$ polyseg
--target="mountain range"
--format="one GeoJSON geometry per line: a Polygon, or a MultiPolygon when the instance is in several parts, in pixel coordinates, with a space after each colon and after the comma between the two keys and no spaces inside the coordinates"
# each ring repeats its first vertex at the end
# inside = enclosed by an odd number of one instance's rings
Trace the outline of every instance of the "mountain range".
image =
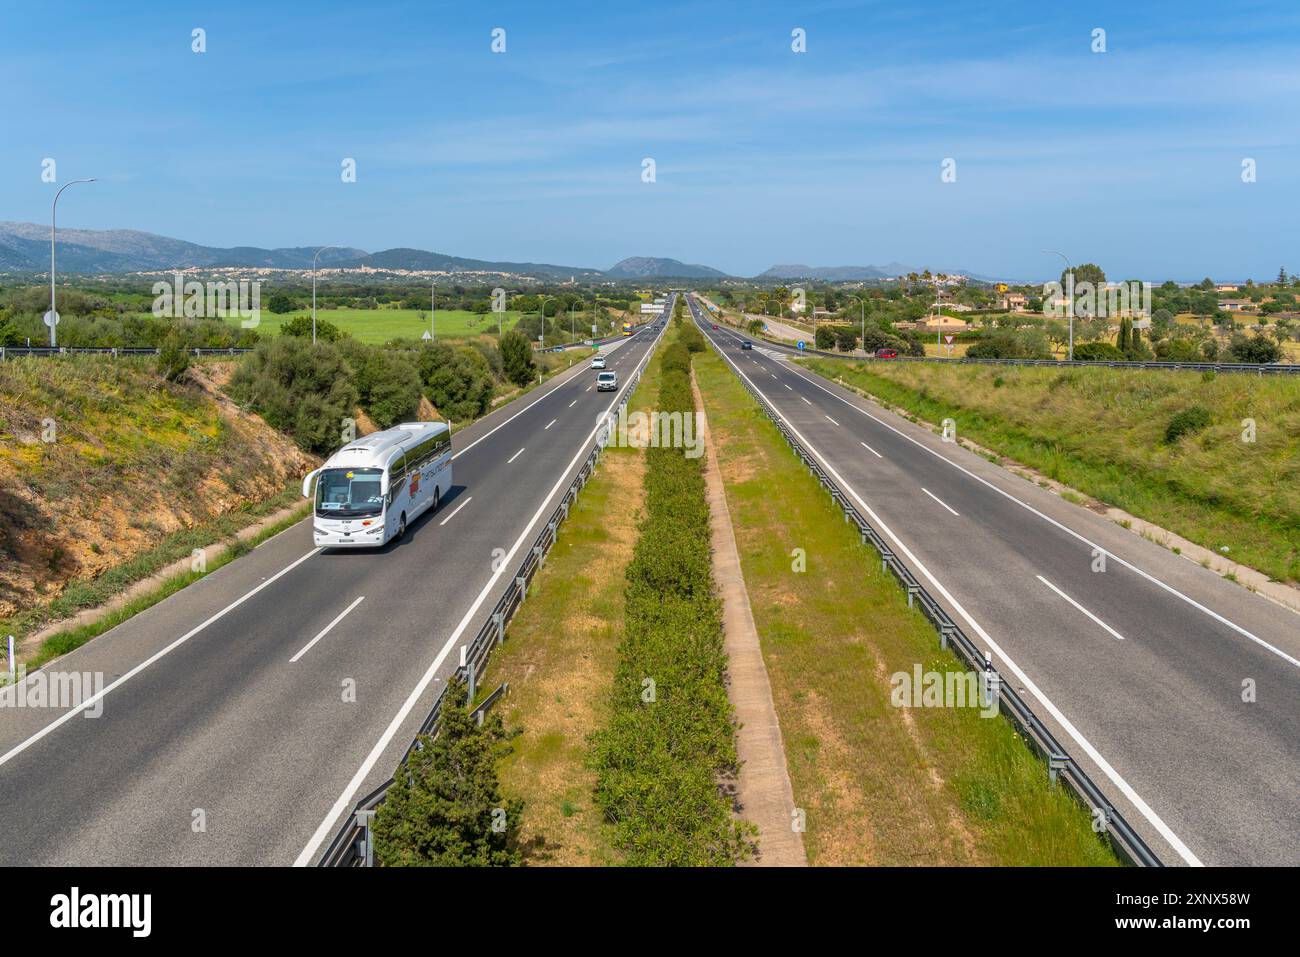
{"type": "MultiPolygon", "coordinates": [[[[317,247],[264,248],[249,246],[213,247],[135,230],[98,230],[59,228],[57,270],[68,273],[93,274],[166,271],[171,269],[232,267],[301,270],[310,269],[317,247]]],[[[631,280],[667,278],[712,279],[729,278],[725,272],[700,264],[688,264],[672,258],[628,257],[608,269],[540,263],[480,260],[409,248],[397,248],[371,253],[359,248],[337,247],[321,251],[318,264],[330,268],[368,268],[390,271],[480,273],[527,276],[550,280],[631,280]]],[[[49,264],[49,227],[32,223],[0,221],[0,272],[46,272],[49,264]]],[[[803,265],[775,265],[755,278],[762,280],[794,280],[849,281],[887,278],[915,271],[897,262],[880,266],[815,267],[803,265]]]]}

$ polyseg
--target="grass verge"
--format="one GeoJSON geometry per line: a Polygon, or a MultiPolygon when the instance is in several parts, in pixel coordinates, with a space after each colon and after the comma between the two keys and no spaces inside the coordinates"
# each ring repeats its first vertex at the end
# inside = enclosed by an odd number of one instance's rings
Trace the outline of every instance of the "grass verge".
{"type": "Polygon", "coordinates": [[[810,863],[820,865],[1116,865],[1110,847],[1091,830],[1089,815],[1064,790],[1049,788],[1047,770],[1005,719],[980,717],[976,708],[901,708],[892,706],[890,677],[897,672],[963,672],[961,661],[940,648],[933,628],[905,597],[819,485],[791,453],[784,439],[720,358],[712,353],[696,358],[695,367],[723,477],[746,582],[781,725],[796,805],[806,811],[805,845],[810,863]],[[796,571],[797,549],[801,549],[807,570],[796,571]]]}
{"type": "Polygon", "coordinates": [[[1300,379],[1150,370],[1018,368],[929,364],[871,365],[813,359],[799,361],[827,378],[841,380],[933,424],[953,417],[959,435],[1108,504],[1116,506],[1212,550],[1220,551],[1278,581],[1300,582],[1300,379]],[[1166,431],[1174,417],[1198,406],[1210,413],[1207,427],[1167,442],[1166,431]]]}
{"type": "MultiPolygon", "coordinates": [[[[636,524],[644,497],[645,454],[637,449],[610,447],[572,509],[525,602],[511,621],[506,642],[491,657],[481,684],[480,698],[507,681],[511,691],[502,704],[506,727],[517,730],[498,768],[503,791],[525,801],[520,838],[527,865],[592,866],[619,864],[623,861],[593,800],[596,778],[588,758],[588,735],[609,721],[609,688],[613,682],[624,613],[624,572],[637,537],[636,524]]],[[[650,362],[629,404],[631,410],[648,408],[658,390],[658,365],[650,362]]]]}

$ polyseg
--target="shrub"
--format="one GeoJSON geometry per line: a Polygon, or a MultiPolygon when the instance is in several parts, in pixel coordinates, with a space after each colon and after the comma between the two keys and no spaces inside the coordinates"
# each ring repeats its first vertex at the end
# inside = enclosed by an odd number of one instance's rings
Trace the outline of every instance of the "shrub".
{"type": "Polygon", "coordinates": [[[1116,346],[1110,342],[1097,341],[1078,344],[1074,349],[1074,358],[1078,361],[1125,361],[1125,354],[1116,346]]]}
{"type": "Polygon", "coordinates": [[[850,352],[856,347],[857,341],[857,336],[851,327],[840,327],[835,330],[835,343],[838,350],[844,352],[850,352]]]}
{"type": "Polygon", "coordinates": [[[419,374],[427,396],[443,416],[451,420],[466,421],[482,415],[490,406],[495,388],[489,365],[481,353],[471,346],[452,346],[443,342],[424,347],[420,352],[418,362],[419,374]]]}
{"type": "MultiPolygon", "coordinates": [[[[280,328],[280,335],[285,336],[305,338],[309,340],[312,338],[312,320],[310,315],[298,315],[283,323],[280,328]]],[[[316,323],[316,341],[335,342],[343,338],[345,334],[335,325],[327,320],[322,319],[318,316],[316,323]]]]}
{"type": "Polygon", "coordinates": [[[1211,418],[1209,410],[1201,406],[1192,406],[1175,414],[1168,423],[1165,434],[1165,443],[1170,444],[1177,442],[1182,436],[1199,432],[1208,426],[1211,418]]]}
{"type": "Polygon", "coordinates": [[[523,801],[503,799],[495,764],[505,735],[500,714],[491,714],[480,728],[467,710],[468,692],[463,682],[453,678],[443,699],[437,737],[424,736],[398,769],[384,802],[377,810],[373,827],[376,859],[384,866],[512,866],[522,863],[518,840],[523,801]]]}
{"type": "Polygon", "coordinates": [[[516,329],[505,332],[500,338],[499,349],[505,374],[510,381],[521,387],[528,385],[535,377],[536,372],[530,343],[523,333],[516,329]]]}
{"type": "Polygon", "coordinates": [[[190,352],[185,348],[182,337],[178,334],[174,333],[167,336],[161,346],[157,358],[156,367],[159,375],[169,382],[178,382],[183,379],[190,365],[190,352]]]}
{"type": "Polygon", "coordinates": [[[1260,335],[1251,337],[1241,336],[1235,336],[1227,351],[1236,362],[1265,364],[1280,362],[1282,358],[1282,351],[1279,345],[1270,338],[1260,335]]]}
{"type": "Polygon", "coordinates": [[[422,383],[419,372],[413,364],[398,353],[387,349],[365,345],[349,338],[342,340],[337,348],[352,368],[360,406],[380,428],[388,428],[400,422],[414,420],[418,414],[422,383]]]}
{"type": "Polygon", "coordinates": [[[835,334],[832,328],[823,324],[817,328],[815,335],[815,346],[818,350],[827,351],[835,347],[835,334]]]}
{"type": "Polygon", "coordinates": [[[334,346],[289,336],[262,343],[240,363],[231,379],[229,392],[236,401],[261,415],[271,426],[287,433],[305,450],[325,454],[337,447],[343,420],[351,417],[357,404],[357,391],[353,381],[353,371],[334,346]]]}

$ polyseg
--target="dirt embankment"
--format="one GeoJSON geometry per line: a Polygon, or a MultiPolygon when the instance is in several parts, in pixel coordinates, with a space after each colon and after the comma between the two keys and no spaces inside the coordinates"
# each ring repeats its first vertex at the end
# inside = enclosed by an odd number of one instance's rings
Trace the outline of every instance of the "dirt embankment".
{"type": "Polygon", "coordinates": [[[138,557],[173,534],[267,500],[315,466],[315,460],[256,416],[240,410],[222,391],[232,370],[232,362],[209,363],[193,367],[185,384],[169,384],[156,374],[152,360],[119,357],[69,356],[12,360],[0,363],[0,619],[54,599],[73,581],[89,579],[138,557]]]}

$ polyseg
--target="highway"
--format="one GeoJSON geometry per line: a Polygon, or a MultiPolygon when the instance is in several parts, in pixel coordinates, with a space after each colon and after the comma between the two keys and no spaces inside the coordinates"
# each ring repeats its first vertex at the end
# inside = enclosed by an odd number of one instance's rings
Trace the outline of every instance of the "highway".
{"type": "Polygon", "coordinates": [[[621,386],[617,393],[598,393],[586,361],[455,434],[452,491],[439,510],[413,523],[404,540],[375,551],[323,551],[312,546],[310,518],[48,666],[51,672],[103,672],[103,696],[75,710],[0,708],[0,800],[6,824],[0,862],[7,865],[299,865],[313,862],[355,800],[389,777],[459,658],[458,646],[471,639],[596,440],[597,417],[620,402],[634,373],[649,358],[657,333],[646,330],[604,348],[621,386]]]}
{"type": "Polygon", "coordinates": [[[956,621],[1013,681],[1039,715],[1168,865],[1300,865],[1300,617],[958,446],[790,362],[790,352],[760,341],[741,351],[739,334],[710,320],[693,298],[688,299],[697,322],[736,372],[763,395],[956,621]],[[1253,683],[1257,701],[1242,701],[1246,682],[1253,683]]]}

